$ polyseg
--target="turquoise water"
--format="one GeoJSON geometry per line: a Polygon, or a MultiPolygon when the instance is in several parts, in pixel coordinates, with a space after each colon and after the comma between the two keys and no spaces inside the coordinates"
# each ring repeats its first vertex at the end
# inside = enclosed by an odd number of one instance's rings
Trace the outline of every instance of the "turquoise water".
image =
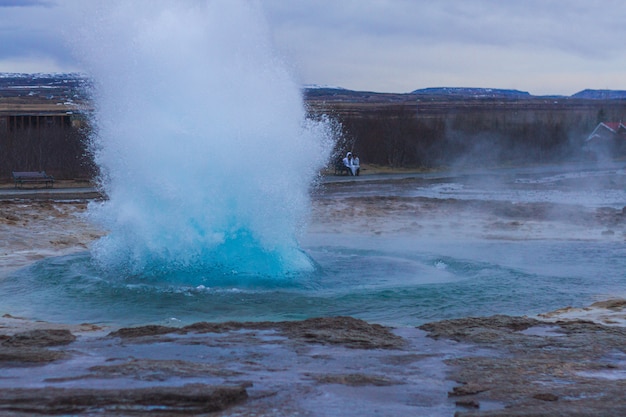
{"type": "MultiPolygon", "coordinates": [[[[208,275],[205,283],[191,286],[172,282],[172,277],[151,278],[110,276],[95,267],[88,252],[43,260],[17,272],[0,285],[2,309],[17,315],[52,321],[130,324],[161,323],[190,323],[195,321],[260,320],[287,320],[330,315],[348,315],[375,322],[394,325],[418,325],[428,321],[473,315],[510,314],[535,314],[570,305],[585,306],[603,294],[609,297],[623,291],[625,282],[626,254],[622,243],[552,242],[498,242],[473,245],[476,252],[511,251],[522,257],[535,260],[541,267],[508,264],[490,259],[461,258],[447,255],[444,246],[438,252],[366,250],[327,246],[308,248],[308,252],[320,265],[319,271],[281,279],[222,278],[215,284],[208,275]],[[578,272],[573,265],[585,264],[578,272]]],[[[450,246],[448,252],[463,250],[450,246]]]]}
{"type": "MultiPolygon", "coordinates": [[[[0,283],[0,303],[5,311],[31,318],[74,323],[88,322],[130,325],[147,323],[186,324],[197,321],[291,320],[319,316],[348,315],[379,323],[402,326],[413,326],[440,319],[498,314],[531,315],[567,306],[585,306],[597,300],[626,295],[626,247],[618,224],[611,239],[591,238],[585,234],[538,239],[489,239],[478,236],[458,238],[453,233],[434,239],[417,232],[384,233],[379,235],[353,233],[349,225],[376,220],[391,227],[397,219],[380,219],[378,211],[367,215],[347,216],[341,220],[346,228],[333,233],[330,227],[312,230],[302,238],[301,251],[312,260],[315,270],[285,274],[281,276],[245,273],[219,267],[145,274],[126,274],[119,270],[104,270],[87,252],[45,259],[14,273],[0,283]]],[[[400,180],[360,180],[349,185],[350,189],[330,185],[320,191],[317,197],[338,204],[349,196],[397,196],[429,194],[429,201],[435,204],[451,197],[450,193],[471,193],[474,199],[484,195],[482,202],[489,205],[495,192],[492,186],[480,188],[473,175],[445,178],[424,176],[400,180]],[[442,183],[457,185],[448,187],[445,195],[439,195],[442,183]]],[[[566,191],[570,183],[538,181],[553,174],[540,173],[516,193],[518,198],[541,194],[557,196],[548,189],[566,191]]],[[[620,205],[616,198],[623,175],[610,170],[604,175],[613,179],[607,183],[611,202],[587,197],[588,207],[620,205]]],[[[576,207],[584,211],[585,188],[577,181],[576,207]]],[[[441,220],[454,222],[454,213],[441,213],[441,220]]],[[[507,181],[518,182],[520,175],[514,173],[507,181]]],[[[492,172],[492,178],[504,178],[501,174],[492,172]]],[[[592,185],[598,193],[598,182],[592,185]]],[[[326,219],[317,219],[324,226],[326,219]]]]}

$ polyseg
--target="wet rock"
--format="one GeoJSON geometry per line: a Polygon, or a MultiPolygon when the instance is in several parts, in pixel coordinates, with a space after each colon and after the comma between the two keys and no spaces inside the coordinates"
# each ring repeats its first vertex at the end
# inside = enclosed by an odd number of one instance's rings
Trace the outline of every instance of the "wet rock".
{"type": "Polygon", "coordinates": [[[480,405],[478,401],[470,399],[468,400],[463,399],[465,400],[459,400],[455,401],[455,405],[459,407],[470,408],[476,409],[480,408],[480,405]]]}
{"type": "Polygon", "coordinates": [[[357,373],[359,374],[336,374],[310,375],[318,382],[324,384],[338,384],[350,386],[365,386],[369,385],[374,386],[383,386],[400,385],[404,383],[401,381],[393,380],[384,376],[363,374],[357,373]]]}
{"type": "Polygon", "coordinates": [[[472,395],[487,391],[490,389],[481,385],[473,384],[464,384],[466,385],[455,386],[452,390],[448,395],[450,397],[472,395]]]}
{"type": "Polygon", "coordinates": [[[205,363],[194,362],[179,360],[161,360],[139,359],[132,358],[119,364],[93,366],[88,369],[89,373],[77,376],[60,378],[48,378],[45,382],[62,382],[91,379],[112,378],[130,378],[141,381],[166,381],[173,377],[178,378],[201,377],[228,377],[240,375],[241,373],[205,363]]]}
{"type": "Polygon", "coordinates": [[[475,401],[481,404],[485,401],[502,404],[502,409],[457,411],[456,416],[461,417],[484,416],[575,416],[626,415],[626,399],[623,395],[626,385],[620,360],[611,364],[609,357],[625,355],[626,328],[605,325],[583,320],[559,321],[553,324],[524,317],[493,316],[493,317],[448,320],[420,326],[433,337],[450,339],[462,342],[475,344],[485,350],[472,356],[453,358],[445,362],[453,368],[450,377],[460,383],[450,392],[449,396],[462,396],[464,401],[475,401]],[[549,331],[526,331],[548,326],[549,331]]]}
{"type": "Polygon", "coordinates": [[[616,311],[620,311],[626,308],[626,299],[611,299],[609,300],[601,301],[593,303],[590,307],[595,308],[602,308],[611,310],[616,311]]]}
{"type": "Polygon", "coordinates": [[[2,345],[8,347],[45,347],[66,345],[71,343],[77,339],[69,330],[63,329],[37,329],[29,331],[17,333],[2,342],[2,345]]]}
{"type": "Polygon", "coordinates": [[[187,332],[204,333],[221,333],[240,330],[242,329],[261,330],[275,328],[277,324],[276,322],[240,322],[229,321],[220,323],[203,322],[199,322],[183,327],[182,330],[187,332]]]}
{"type": "Polygon", "coordinates": [[[95,373],[94,377],[108,377],[113,378],[126,377],[130,376],[142,380],[165,380],[172,376],[179,377],[206,376],[233,376],[240,373],[213,366],[210,364],[193,362],[178,360],[164,360],[133,359],[121,364],[111,365],[95,366],[88,369],[95,373]]]}
{"type": "Polygon", "coordinates": [[[133,338],[149,336],[155,336],[178,332],[180,332],[179,328],[157,325],[148,325],[144,326],[135,327],[127,328],[122,328],[109,334],[112,337],[129,338],[133,338]]]}
{"type": "Polygon", "coordinates": [[[473,328],[486,329],[507,329],[511,331],[522,331],[534,326],[540,325],[545,323],[538,320],[526,317],[516,317],[504,315],[495,315],[490,317],[470,317],[458,319],[446,320],[424,324],[420,328],[429,332],[432,337],[437,337],[437,332],[449,338],[451,330],[457,332],[463,329],[468,330],[473,328]]]}
{"type": "Polygon", "coordinates": [[[0,362],[11,362],[29,364],[39,364],[51,362],[65,358],[67,354],[66,352],[47,349],[47,347],[63,346],[72,343],[76,338],[69,330],[61,329],[37,329],[18,333],[11,336],[3,336],[0,345],[0,362]]]}
{"type": "Polygon", "coordinates": [[[584,338],[595,337],[599,339],[591,340],[589,346],[593,346],[597,345],[598,341],[602,339],[608,339],[607,342],[613,344],[615,338],[623,340],[626,338],[626,328],[615,326],[608,326],[591,321],[585,320],[572,320],[564,321],[563,320],[555,322],[559,326],[561,332],[573,338],[568,340],[579,342],[581,337],[584,338]],[[578,337],[573,337],[578,335],[578,337]]]}
{"type": "Polygon", "coordinates": [[[533,398],[543,401],[556,401],[560,398],[556,395],[551,393],[540,393],[533,395],[533,398]]]}
{"type": "Polygon", "coordinates": [[[69,388],[21,388],[0,390],[0,413],[12,412],[16,415],[48,415],[82,413],[105,415],[122,415],[142,413],[150,413],[150,415],[170,415],[174,413],[181,415],[194,415],[219,411],[246,400],[247,394],[244,386],[214,386],[202,384],[189,384],[184,386],[168,387],[156,387],[133,389],[91,389],[69,388]]]}
{"type": "Polygon", "coordinates": [[[428,332],[430,337],[437,338],[446,338],[458,341],[469,341],[479,343],[500,343],[515,344],[519,338],[524,336],[519,334],[520,332],[539,325],[545,325],[545,323],[535,319],[524,317],[513,317],[502,315],[498,315],[490,317],[472,317],[453,320],[446,320],[438,322],[424,324],[418,328],[428,332]],[[508,335],[504,340],[502,337],[503,333],[508,335]]]}
{"type": "Polygon", "coordinates": [[[392,333],[389,328],[376,324],[371,324],[364,321],[350,317],[325,317],[321,318],[313,318],[300,321],[268,322],[236,322],[214,323],[200,322],[181,328],[153,325],[130,328],[123,328],[111,333],[110,337],[119,337],[128,339],[177,333],[177,334],[198,333],[220,333],[244,329],[251,330],[276,330],[292,340],[307,343],[332,344],[361,349],[394,349],[401,348],[405,342],[402,338],[392,333]]]}
{"type": "Polygon", "coordinates": [[[62,359],[66,357],[66,353],[61,351],[55,351],[43,348],[33,347],[12,347],[0,346],[0,363],[7,362],[11,362],[27,364],[47,363],[62,359]]]}
{"type": "Polygon", "coordinates": [[[389,328],[376,324],[371,324],[364,321],[350,317],[329,317],[325,318],[315,318],[294,322],[283,322],[279,324],[283,333],[289,337],[310,343],[335,344],[351,348],[366,349],[398,349],[404,346],[405,342],[402,338],[392,333],[389,328]]]}

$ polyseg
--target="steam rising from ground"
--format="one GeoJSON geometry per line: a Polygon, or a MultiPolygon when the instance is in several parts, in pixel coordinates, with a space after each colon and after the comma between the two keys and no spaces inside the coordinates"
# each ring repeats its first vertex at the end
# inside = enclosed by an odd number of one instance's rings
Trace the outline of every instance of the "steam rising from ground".
{"type": "Polygon", "coordinates": [[[95,82],[96,132],[93,137],[96,160],[102,171],[102,186],[110,200],[91,208],[91,215],[111,232],[94,246],[93,255],[102,265],[128,268],[131,273],[213,269],[275,276],[312,267],[311,261],[298,249],[297,238],[309,212],[309,188],[331,152],[333,135],[328,123],[307,120],[299,86],[272,49],[261,11],[254,2],[223,0],[217,1],[106,1],[96,6],[89,1],[88,20],[78,48],[95,82]]]}

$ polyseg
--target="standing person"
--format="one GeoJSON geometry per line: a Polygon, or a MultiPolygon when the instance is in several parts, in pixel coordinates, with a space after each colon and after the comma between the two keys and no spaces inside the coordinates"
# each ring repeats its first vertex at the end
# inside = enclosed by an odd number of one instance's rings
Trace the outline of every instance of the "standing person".
{"type": "Polygon", "coordinates": [[[352,155],[352,167],[353,175],[354,175],[358,176],[360,173],[360,161],[358,156],[356,155],[352,155]]]}
{"type": "Polygon", "coordinates": [[[343,158],[343,163],[350,175],[355,175],[353,170],[352,161],[352,154],[353,153],[349,152],[345,155],[347,156],[343,158]]]}

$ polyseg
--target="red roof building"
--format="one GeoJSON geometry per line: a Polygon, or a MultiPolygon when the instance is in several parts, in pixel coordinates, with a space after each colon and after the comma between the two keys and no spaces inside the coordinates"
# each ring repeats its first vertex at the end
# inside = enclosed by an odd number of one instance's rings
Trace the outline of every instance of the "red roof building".
{"type": "Polygon", "coordinates": [[[626,125],[621,122],[602,122],[598,124],[591,134],[587,137],[586,141],[588,142],[592,140],[612,140],[616,139],[616,136],[623,136],[626,140],[626,125]]]}
{"type": "Polygon", "coordinates": [[[626,125],[621,122],[605,122],[599,123],[585,141],[584,150],[591,152],[599,156],[612,158],[626,154],[626,125]]]}

